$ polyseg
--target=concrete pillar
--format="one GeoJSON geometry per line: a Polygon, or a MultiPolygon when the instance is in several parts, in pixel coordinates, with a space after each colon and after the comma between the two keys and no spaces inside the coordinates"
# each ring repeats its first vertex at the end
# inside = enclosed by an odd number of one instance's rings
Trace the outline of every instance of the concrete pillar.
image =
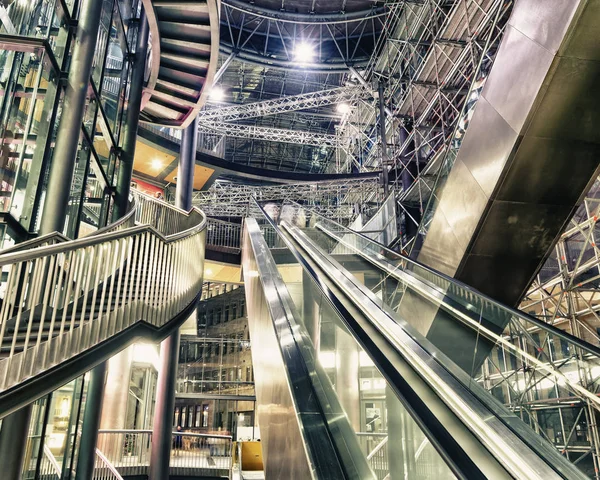
{"type": "Polygon", "coordinates": [[[419,440],[414,435],[421,436],[415,430],[416,425],[394,392],[386,385],[386,399],[387,419],[388,441],[387,445],[389,464],[390,480],[403,480],[407,478],[414,478],[416,473],[414,442],[419,440]]]}
{"type": "Polygon", "coordinates": [[[103,398],[103,405],[100,423],[100,429],[122,429],[126,427],[126,413],[132,362],[133,360],[133,346],[130,346],[107,361],[108,365],[108,372],[106,380],[103,398]]]}

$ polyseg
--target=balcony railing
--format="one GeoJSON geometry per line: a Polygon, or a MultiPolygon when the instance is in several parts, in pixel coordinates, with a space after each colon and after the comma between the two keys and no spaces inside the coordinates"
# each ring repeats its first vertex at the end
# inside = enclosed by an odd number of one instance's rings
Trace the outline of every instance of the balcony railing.
{"type": "Polygon", "coordinates": [[[212,218],[207,218],[207,234],[206,238],[207,246],[210,248],[231,253],[239,253],[241,248],[240,240],[241,238],[241,224],[228,222],[212,218]]]}
{"type": "MultiPolygon", "coordinates": [[[[192,471],[194,476],[227,477],[231,480],[232,468],[232,436],[200,434],[182,432],[173,432],[173,438],[170,462],[171,475],[189,475],[192,471]]],[[[98,450],[102,452],[107,462],[123,477],[135,475],[144,475],[148,473],[150,462],[152,439],[152,430],[100,430],[97,443],[98,450]]]]}

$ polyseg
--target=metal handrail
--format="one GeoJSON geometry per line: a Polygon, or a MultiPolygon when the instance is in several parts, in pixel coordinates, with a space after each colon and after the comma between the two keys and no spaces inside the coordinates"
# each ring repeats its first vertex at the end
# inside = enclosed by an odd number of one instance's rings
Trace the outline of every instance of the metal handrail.
{"type": "MultiPolygon", "coordinates": [[[[11,253],[22,251],[47,245],[54,243],[62,243],[71,241],[71,239],[59,232],[52,232],[20,243],[0,251],[0,256],[11,253]]],[[[86,237],[96,236],[108,232],[119,230],[135,225],[135,199],[130,202],[129,208],[126,214],[118,220],[89,234],[86,237]]]]}
{"type": "Polygon", "coordinates": [[[600,348],[589,343],[584,340],[554,326],[544,322],[526,313],[512,307],[503,304],[472,287],[462,282],[417,261],[403,254],[391,250],[384,245],[364,235],[360,232],[352,230],[331,219],[325,217],[313,210],[287,199],[284,203],[290,203],[315,215],[337,226],[347,232],[357,236],[366,241],[374,244],[384,252],[423,270],[446,281],[456,285],[466,290],[470,293],[481,298],[496,307],[506,311],[512,315],[516,316],[540,329],[548,332],[559,337],[596,356],[600,356],[600,348]]]}
{"type": "MultiPolygon", "coordinates": [[[[120,240],[136,234],[147,233],[152,233],[165,242],[173,242],[199,231],[203,230],[206,225],[206,216],[194,206],[190,212],[196,212],[201,216],[202,220],[200,223],[183,231],[168,235],[165,235],[153,226],[149,225],[140,225],[122,230],[112,231],[112,230],[96,235],[92,235],[54,245],[48,245],[39,247],[34,250],[14,253],[8,253],[0,252],[0,267],[13,263],[31,260],[54,254],[70,252],[77,249],[98,245],[107,241],[120,240]]],[[[165,202],[159,201],[167,207],[176,208],[165,202]]],[[[190,215],[182,210],[175,209],[179,213],[190,215]]],[[[48,236],[56,235],[59,236],[62,234],[52,233],[48,236]]],[[[139,192],[138,195],[145,195],[139,192]]]]}
{"type": "Polygon", "coordinates": [[[51,451],[49,446],[45,443],[44,442],[43,453],[44,455],[47,459],[55,472],[60,479],[61,476],[61,469],[56,459],[51,451]]]}
{"type": "Polygon", "coordinates": [[[379,451],[387,445],[389,437],[386,434],[383,439],[367,456],[367,460],[371,460],[379,451]]]}
{"type": "Polygon", "coordinates": [[[96,463],[93,476],[94,480],[123,480],[123,478],[118,471],[105,455],[96,447],[96,463]],[[105,468],[108,472],[102,472],[105,468]]]}
{"type": "MultiPolygon", "coordinates": [[[[152,434],[154,430],[148,429],[100,429],[97,433],[112,434],[152,434]]],[[[179,431],[172,431],[172,435],[184,435],[193,437],[210,438],[232,440],[233,436],[229,435],[204,434],[189,432],[179,431]]]]}
{"type": "MultiPolygon", "coordinates": [[[[215,470],[220,471],[226,470],[230,479],[232,475],[233,455],[233,438],[229,435],[203,434],[179,431],[173,431],[170,467],[172,474],[190,474],[190,471],[208,473],[215,470]],[[209,457],[213,457],[211,461],[207,461],[209,457]],[[191,441],[184,442],[185,438],[191,441]]],[[[147,469],[151,461],[153,431],[148,429],[141,430],[131,429],[100,429],[98,433],[97,445],[109,462],[124,475],[147,474],[147,469]]]]}
{"type": "MultiPolygon", "coordinates": [[[[457,463],[465,455],[467,467],[471,461],[463,445],[449,443],[445,424],[436,425],[428,420],[433,408],[445,408],[460,420],[459,424],[449,424],[451,428],[466,428],[488,450],[490,455],[514,475],[520,478],[554,478],[559,471],[567,472],[574,478],[581,478],[580,473],[551,446],[540,441],[536,434],[511,423],[514,418],[490,396],[483,398],[465,386],[437,356],[432,354],[420,343],[424,341],[418,334],[406,331],[387,310],[381,308],[380,299],[330,257],[314,247],[299,230],[294,232],[294,242],[298,242],[298,247],[283,233],[275,222],[255,200],[255,204],[263,217],[278,233],[299,263],[316,282],[343,318],[344,323],[357,331],[352,333],[371,357],[387,379],[394,377],[403,396],[415,386],[408,384],[401,372],[405,362],[427,386],[436,392],[436,397],[429,397],[430,404],[420,403],[410,406],[413,410],[417,404],[420,412],[414,418],[439,453],[443,454],[449,467],[459,476],[463,473],[457,463]],[[368,330],[363,325],[362,320],[353,315],[326,283],[322,275],[326,275],[360,311],[368,321],[368,330]],[[382,356],[376,344],[380,340],[403,360],[394,361],[382,356]],[[298,248],[305,250],[309,259],[323,269],[323,274],[317,272],[298,248]],[[440,443],[438,436],[446,438],[445,443],[440,443]],[[433,432],[432,426],[439,430],[437,434],[433,432]]],[[[443,418],[436,414],[436,422],[443,418]]],[[[473,463],[474,468],[480,468],[473,463]]]]}
{"type": "Polygon", "coordinates": [[[98,234],[78,239],[16,252],[0,254],[0,267],[5,271],[0,280],[0,354],[5,358],[0,358],[0,392],[8,390],[22,382],[82,353],[139,322],[160,328],[189,306],[201,290],[203,270],[202,258],[195,258],[190,252],[202,252],[205,239],[206,216],[194,207],[188,212],[134,190],[134,206],[124,220],[98,234]],[[135,218],[146,224],[125,228],[135,218]]]}

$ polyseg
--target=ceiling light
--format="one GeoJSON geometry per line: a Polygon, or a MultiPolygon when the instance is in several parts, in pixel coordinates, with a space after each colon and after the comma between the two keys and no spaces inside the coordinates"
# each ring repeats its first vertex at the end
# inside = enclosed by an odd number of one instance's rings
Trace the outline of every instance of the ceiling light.
{"type": "Polygon", "coordinates": [[[163,167],[163,163],[160,159],[156,158],[157,159],[153,159],[151,163],[151,166],[153,170],[159,170],[163,167]]]}
{"type": "Polygon", "coordinates": [[[225,93],[223,89],[221,87],[215,86],[211,89],[210,96],[210,100],[214,102],[219,102],[223,101],[225,97],[225,93]]]}
{"type": "Polygon", "coordinates": [[[294,59],[299,62],[304,63],[308,63],[312,61],[315,57],[315,53],[313,45],[305,42],[300,42],[296,44],[294,51],[294,59]]]}
{"type": "Polygon", "coordinates": [[[337,111],[342,114],[347,114],[350,110],[350,105],[346,103],[341,103],[337,105],[337,111]]]}

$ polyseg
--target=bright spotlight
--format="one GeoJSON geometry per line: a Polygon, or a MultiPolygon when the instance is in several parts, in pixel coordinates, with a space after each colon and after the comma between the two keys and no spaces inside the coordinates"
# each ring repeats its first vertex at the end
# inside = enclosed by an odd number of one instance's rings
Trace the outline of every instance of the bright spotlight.
{"type": "Polygon", "coordinates": [[[223,89],[220,87],[216,86],[214,87],[213,87],[210,93],[210,100],[214,102],[219,102],[223,101],[225,97],[225,93],[223,89]]]}
{"type": "Polygon", "coordinates": [[[152,169],[155,170],[159,170],[163,167],[163,163],[160,159],[156,158],[152,160],[151,165],[152,169]]]}
{"type": "Polygon", "coordinates": [[[341,115],[347,114],[350,110],[350,105],[346,103],[341,103],[337,105],[337,109],[338,113],[343,114],[341,115]]]}
{"type": "Polygon", "coordinates": [[[305,42],[300,42],[296,44],[294,51],[294,56],[295,60],[301,63],[310,63],[314,59],[315,55],[314,47],[310,44],[305,42]]]}

